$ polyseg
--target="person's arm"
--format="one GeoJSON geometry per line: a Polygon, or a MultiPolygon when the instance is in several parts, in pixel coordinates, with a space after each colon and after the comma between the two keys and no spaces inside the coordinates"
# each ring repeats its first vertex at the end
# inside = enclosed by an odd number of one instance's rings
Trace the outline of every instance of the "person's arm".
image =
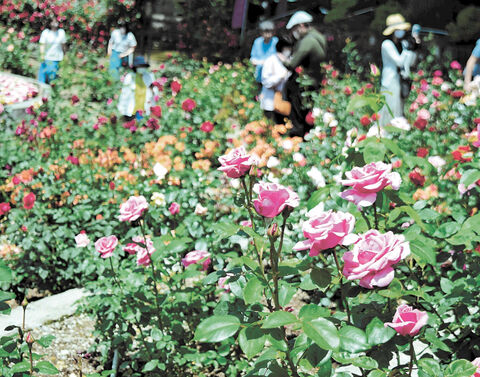
{"type": "Polygon", "coordinates": [[[267,59],[263,65],[262,74],[262,85],[270,89],[274,88],[279,84],[286,78],[285,72],[289,72],[278,66],[278,63],[272,59],[267,59]]]}
{"type": "MultiPolygon", "coordinates": [[[[292,57],[290,61],[284,63],[286,68],[292,71],[299,66],[305,57],[310,53],[313,48],[316,48],[315,43],[313,38],[307,36],[300,41],[299,48],[295,52],[292,57]]],[[[324,59],[326,55],[325,48],[324,46],[320,46],[322,50],[318,52],[321,57],[321,59],[324,59]]]]}
{"type": "Polygon", "coordinates": [[[465,70],[464,89],[468,91],[470,90],[470,86],[472,79],[473,72],[474,68],[478,61],[478,58],[476,57],[472,54],[469,58],[466,64],[465,70]]]}
{"type": "Polygon", "coordinates": [[[405,58],[407,55],[405,51],[408,51],[406,50],[402,51],[402,54],[399,54],[397,49],[395,45],[392,41],[388,40],[382,43],[382,47],[383,53],[385,53],[389,58],[393,60],[396,66],[403,69],[405,58]]]}
{"type": "Polygon", "coordinates": [[[137,45],[137,42],[134,36],[130,31],[127,37],[128,39],[129,37],[129,46],[127,50],[119,55],[121,58],[131,55],[129,54],[133,54],[137,45]]]}

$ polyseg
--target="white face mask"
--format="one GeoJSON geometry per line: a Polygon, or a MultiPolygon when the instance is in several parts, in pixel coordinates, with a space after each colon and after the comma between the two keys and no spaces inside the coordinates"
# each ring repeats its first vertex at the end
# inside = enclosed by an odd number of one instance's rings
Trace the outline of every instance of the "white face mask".
{"type": "Polygon", "coordinates": [[[297,40],[300,39],[300,32],[299,34],[298,30],[296,30],[292,32],[293,37],[297,40]]]}
{"type": "Polygon", "coordinates": [[[404,37],[406,33],[405,30],[395,30],[394,32],[394,36],[399,39],[403,38],[404,37]]]}
{"type": "Polygon", "coordinates": [[[287,49],[289,50],[283,50],[282,53],[286,58],[289,58],[291,55],[291,50],[287,49]]]}

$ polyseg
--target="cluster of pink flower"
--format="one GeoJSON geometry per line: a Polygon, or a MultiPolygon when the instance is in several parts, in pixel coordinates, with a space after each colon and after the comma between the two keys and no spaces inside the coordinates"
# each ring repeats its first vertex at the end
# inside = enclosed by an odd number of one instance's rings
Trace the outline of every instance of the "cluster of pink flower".
{"type": "Polygon", "coordinates": [[[0,74],[0,103],[11,104],[25,101],[38,95],[40,89],[35,85],[26,80],[10,75],[4,74],[0,74]]]}

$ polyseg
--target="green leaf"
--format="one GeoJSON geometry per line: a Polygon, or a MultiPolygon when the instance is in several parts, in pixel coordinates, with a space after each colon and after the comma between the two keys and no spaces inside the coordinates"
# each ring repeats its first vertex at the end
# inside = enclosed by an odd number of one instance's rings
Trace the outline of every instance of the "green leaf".
{"type": "Polygon", "coordinates": [[[369,377],[388,377],[387,373],[379,370],[373,370],[366,376],[369,377]]]}
{"type": "Polygon", "coordinates": [[[243,294],[244,300],[247,305],[259,302],[263,296],[263,287],[262,283],[258,278],[254,276],[249,279],[243,291],[243,294]]]}
{"type": "Polygon", "coordinates": [[[41,361],[35,364],[35,369],[38,373],[54,375],[59,373],[59,370],[51,363],[47,361],[41,361]]]}
{"type": "Polygon", "coordinates": [[[388,139],[384,138],[383,137],[382,142],[386,147],[388,149],[398,157],[402,157],[404,154],[403,150],[401,149],[395,141],[388,139]]]}
{"type": "Polygon", "coordinates": [[[318,318],[313,320],[302,320],[302,326],[303,330],[307,336],[315,342],[319,347],[323,349],[328,350],[338,351],[340,347],[340,339],[336,328],[333,323],[323,318],[318,318]]]}
{"type": "Polygon", "coordinates": [[[272,313],[264,320],[264,322],[262,328],[269,329],[276,328],[297,322],[297,319],[295,315],[289,312],[283,311],[277,311],[272,313]]]}
{"type": "Polygon", "coordinates": [[[42,337],[41,338],[36,340],[36,343],[40,344],[41,346],[45,348],[49,347],[51,343],[55,338],[55,336],[51,335],[47,335],[42,337]]]}
{"type": "Polygon", "coordinates": [[[352,361],[352,365],[357,366],[357,367],[369,370],[373,369],[378,368],[378,364],[377,361],[370,357],[366,356],[357,356],[359,357],[355,357],[352,361]]]}
{"type": "Polygon", "coordinates": [[[325,269],[323,269],[313,268],[311,272],[311,278],[314,283],[320,288],[325,288],[330,284],[331,280],[331,275],[329,270],[325,269]]]}
{"type": "Polygon", "coordinates": [[[283,331],[279,328],[273,328],[275,329],[270,329],[266,331],[267,335],[267,339],[274,349],[284,352],[285,352],[289,349],[288,348],[286,341],[285,343],[283,331]]]}
{"type": "Polygon", "coordinates": [[[459,231],[462,225],[456,222],[447,222],[439,226],[433,234],[434,237],[442,238],[446,238],[450,236],[451,236],[459,231]]]}
{"type": "Polygon", "coordinates": [[[30,370],[30,366],[29,362],[25,361],[23,361],[14,365],[10,370],[12,373],[25,372],[30,370]]]}
{"type": "Polygon", "coordinates": [[[371,346],[382,344],[387,342],[396,334],[395,330],[389,327],[385,327],[383,322],[377,317],[374,317],[366,327],[366,333],[368,342],[371,346]]]}
{"type": "Polygon", "coordinates": [[[426,340],[430,342],[432,346],[438,349],[440,349],[447,352],[452,352],[450,348],[441,340],[439,338],[434,329],[430,328],[425,331],[425,336],[426,340]]]}
{"type": "Polygon", "coordinates": [[[395,299],[399,298],[403,296],[403,288],[399,280],[395,278],[392,281],[387,288],[379,291],[377,293],[384,297],[395,299]]]}
{"type": "Polygon", "coordinates": [[[423,358],[418,361],[418,365],[420,369],[421,370],[418,372],[422,372],[425,374],[429,377],[440,377],[443,375],[441,369],[439,362],[431,358],[423,358]]]}
{"type": "Polygon", "coordinates": [[[480,179],[480,171],[475,169],[473,170],[469,170],[463,173],[463,174],[460,180],[460,183],[462,183],[467,187],[480,179]]]}
{"type": "Polygon", "coordinates": [[[469,361],[462,359],[451,362],[445,371],[443,375],[450,377],[469,377],[473,375],[478,368],[469,361]]]}
{"type": "Polygon", "coordinates": [[[367,350],[370,348],[367,340],[367,336],[364,331],[356,327],[347,325],[343,327],[339,330],[340,344],[341,349],[349,352],[354,353],[367,350]]]}
{"type": "Polygon", "coordinates": [[[215,233],[219,238],[217,239],[221,240],[229,237],[237,233],[241,228],[240,226],[235,224],[224,222],[217,222],[213,228],[213,229],[215,233]]]}
{"type": "Polygon", "coordinates": [[[427,238],[423,236],[418,236],[417,238],[410,242],[410,249],[415,260],[421,265],[429,264],[434,266],[436,263],[436,249],[435,251],[433,240],[427,238]]]}
{"type": "Polygon", "coordinates": [[[11,269],[7,266],[3,260],[0,260],[0,282],[10,282],[12,278],[12,274],[11,269]]]}
{"type": "Polygon", "coordinates": [[[372,142],[367,143],[363,151],[363,156],[366,164],[373,162],[383,161],[385,156],[386,150],[385,146],[380,142],[374,141],[370,141],[372,142]]]}
{"type": "Polygon", "coordinates": [[[297,291],[298,290],[290,285],[290,284],[283,282],[280,283],[279,292],[279,302],[280,306],[285,307],[289,304],[292,298],[297,291]]]}
{"type": "Polygon", "coordinates": [[[265,342],[267,337],[258,326],[250,326],[242,329],[239,334],[238,339],[239,344],[242,350],[245,354],[248,359],[250,359],[254,356],[259,354],[263,350],[265,342]]]}
{"type": "Polygon", "coordinates": [[[159,362],[159,360],[149,360],[151,361],[147,362],[142,370],[142,372],[148,372],[152,371],[156,369],[159,362]]]}
{"type": "Polygon", "coordinates": [[[327,186],[322,188],[321,188],[312,194],[307,202],[307,209],[310,210],[316,206],[321,202],[326,200],[328,198],[329,192],[329,187],[327,186]]]}
{"type": "Polygon", "coordinates": [[[453,282],[450,279],[443,277],[440,280],[440,286],[442,290],[445,294],[450,294],[452,291],[454,287],[454,286],[453,282]]]}
{"type": "Polygon", "coordinates": [[[307,305],[302,306],[299,312],[299,318],[303,320],[312,320],[317,318],[326,317],[330,315],[330,311],[326,308],[319,306],[315,304],[305,304],[307,305]]]}
{"type": "Polygon", "coordinates": [[[240,327],[240,322],[238,318],[234,316],[230,315],[218,315],[206,319],[201,322],[196,329],[194,339],[200,342],[219,342],[228,338],[232,336],[237,332],[240,327]]]}

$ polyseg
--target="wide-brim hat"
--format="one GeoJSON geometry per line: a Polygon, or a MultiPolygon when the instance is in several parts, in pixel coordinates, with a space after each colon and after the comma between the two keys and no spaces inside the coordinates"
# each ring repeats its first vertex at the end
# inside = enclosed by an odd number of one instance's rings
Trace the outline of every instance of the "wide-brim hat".
{"type": "Polygon", "coordinates": [[[133,65],[134,68],[143,67],[149,67],[150,65],[148,64],[143,56],[138,56],[134,58],[133,65]]]}
{"type": "Polygon", "coordinates": [[[408,30],[411,28],[411,24],[407,22],[406,21],[404,17],[400,14],[396,13],[398,14],[393,14],[388,16],[386,20],[386,22],[387,28],[383,31],[383,35],[387,36],[392,34],[395,30],[408,30]]]}
{"type": "Polygon", "coordinates": [[[290,30],[291,29],[295,26],[301,24],[309,23],[313,21],[313,17],[308,13],[304,11],[296,11],[292,16],[288,22],[286,26],[286,29],[290,30]]]}

